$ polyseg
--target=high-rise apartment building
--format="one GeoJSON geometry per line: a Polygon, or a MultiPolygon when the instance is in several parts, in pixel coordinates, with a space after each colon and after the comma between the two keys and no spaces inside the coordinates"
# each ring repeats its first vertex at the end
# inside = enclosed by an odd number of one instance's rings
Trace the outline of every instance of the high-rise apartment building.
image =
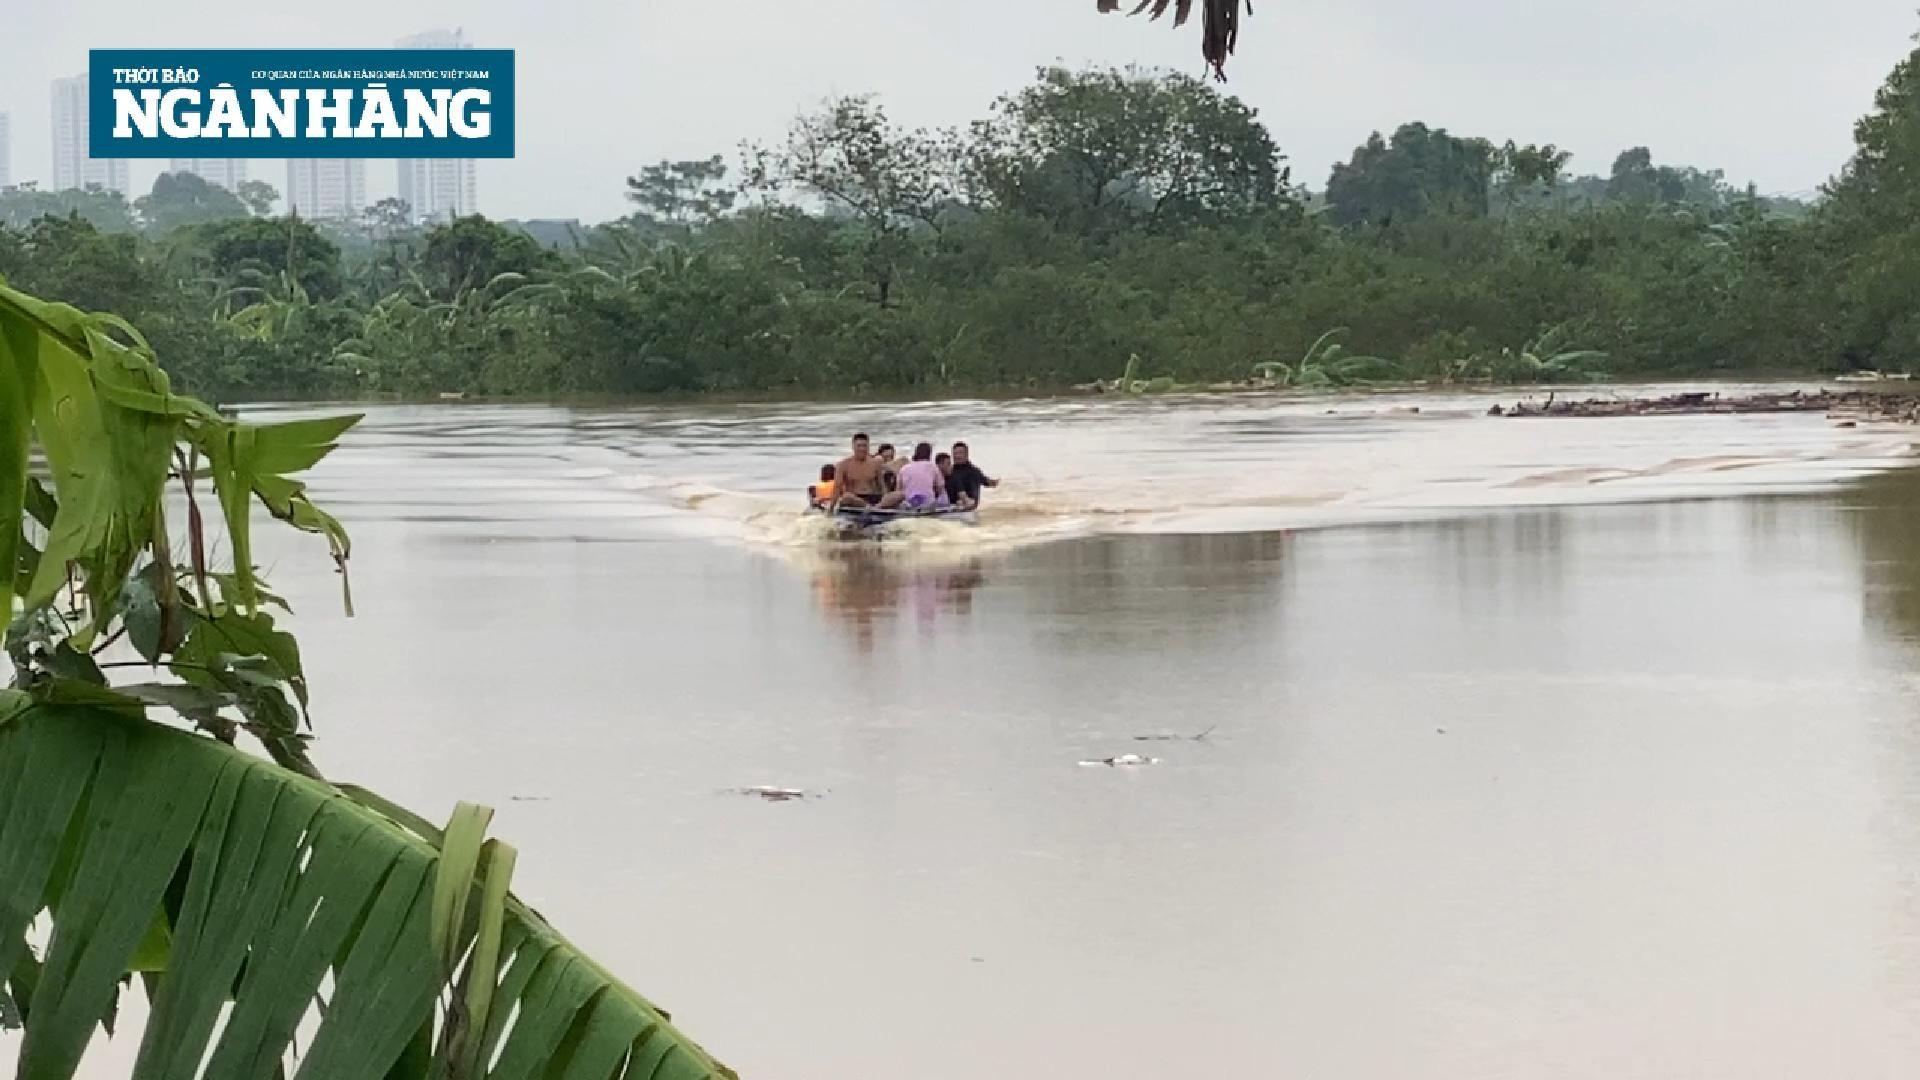
{"type": "MultiPolygon", "coordinates": [[[[399,199],[407,203],[415,220],[421,222],[444,222],[456,217],[477,213],[477,164],[473,159],[401,159],[397,161],[399,199]]],[[[395,46],[410,49],[464,49],[473,47],[460,29],[436,30],[400,39],[395,46]]]]}
{"type": "Polygon", "coordinates": [[[89,155],[88,75],[82,74],[74,77],[54,80],[52,84],[52,146],[53,150],[52,189],[57,191],[96,186],[130,195],[130,167],[126,159],[97,159],[89,155]]]}
{"type": "Polygon", "coordinates": [[[416,222],[441,223],[476,212],[477,163],[470,159],[403,159],[398,162],[398,197],[409,206],[416,222]]]}
{"type": "Polygon", "coordinates": [[[345,220],[356,217],[366,207],[365,162],[359,159],[289,159],[288,163],[287,212],[311,219],[345,220]]]}
{"type": "Polygon", "coordinates": [[[8,112],[0,111],[0,190],[13,185],[11,166],[10,118],[8,112]]]}
{"type": "Polygon", "coordinates": [[[241,184],[248,179],[248,163],[246,159],[172,159],[169,163],[169,171],[191,173],[210,183],[224,188],[230,192],[237,192],[241,184]]]}

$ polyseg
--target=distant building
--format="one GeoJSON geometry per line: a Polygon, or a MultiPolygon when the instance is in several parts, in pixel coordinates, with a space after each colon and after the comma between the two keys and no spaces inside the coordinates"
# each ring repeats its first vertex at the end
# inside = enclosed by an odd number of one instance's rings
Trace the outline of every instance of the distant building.
{"type": "Polygon", "coordinates": [[[52,144],[53,152],[52,189],[58,191],[96,186],[130,195],[130,167],[126,159],[97,159],[89,155],[88,75],[82,74],[74,77],[54,80],[52,84],[52,144]]]}
{"type": "Polygon", "coordinates": [[[12,186],[13,182],[10,165],[11,157],[10,130],[10,115],[6,112],[0,110],[0,190],[12,186]]]}
{"type": "Polygon", "coordinates": [[[402,159],[398,163],[398,195],[411,209],[414,220],[424,223],[441,223],[477,212],[476,199],[477,175],[476,162],[469,159],[402,159]]]}
{"type": "Polygon", "coordinates": [[[169,171],[191,173],[212,184],[219,186],[230,192],[237,192],[241,184],[248,180],[248,163],[246,159],[172,159],[169,164],[169,171]]]}
{"type": "Polygon", "coordinates": [[[287,206],[288,213],[311,219],[346,220],[357,217],[366,206],[365,163],[358,159],[289,159],[288,163],[287,206]]]}
{"type": "Polygon", "coordinates": [[[473,47],[472,42],[466,37],[464,29],[456,28],[452,30],[438,29],[423,32],[399,39],[395,44],[397,48],[408,49],[464,49],[473,47]]]}
{"type": "MultiPolygon", "coordinates": [[[[477,213],[477,164],[473,159],[401,159],[397,161],[398,195],[409,207],[415,221],[426,223],[446,222],[456,217],[477,213]]],[[[406,49],[464,49],[473,47],[461,29],[428,31],[398,40],[395,46],[406,49]]]]}

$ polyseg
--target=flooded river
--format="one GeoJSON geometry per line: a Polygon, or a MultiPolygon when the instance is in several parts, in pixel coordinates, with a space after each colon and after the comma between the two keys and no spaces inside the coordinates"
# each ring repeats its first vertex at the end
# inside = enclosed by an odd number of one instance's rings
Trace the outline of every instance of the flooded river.
{"type": "Polygon", "coordinates": [[[461,797],[497,805],[496,831],[521,848],[517,890],[750,1080],[1247,1077],[1894,1077],[1920,1070],[1920,486],[1910,430],[1838,429],[1817,416],[1516,420],[1485,417],[1491,397],[1289,401],[1249,397],[835,407],[567,408],[463,406],[377,408],[314,480],[315,495],[353,530],[356,619],[342,619],[323,549],[275,540],[270,576],[293,600],[312,682],[318,762],[438,819],[461,797]],[[804,486],[856,429],[896,443],[964,438],[1001,485],[975,530],[938,525],[879,546],[836,543],[798,516],[804,486]],[[774,804],[727,791],[760,783],[803,788],[819,797],[774,804]],[[1131,752],[1162,760],[1132,770],[1078,764],[1131,752]]]}

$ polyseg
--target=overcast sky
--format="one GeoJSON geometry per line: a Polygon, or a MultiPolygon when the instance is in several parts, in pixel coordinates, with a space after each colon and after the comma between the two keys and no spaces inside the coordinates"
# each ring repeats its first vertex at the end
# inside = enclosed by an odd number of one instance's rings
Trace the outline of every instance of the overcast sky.
{"type": "MultiPolygon", "coordinates": [[[[84,70],[90,47],[389,47],[397,37],[433,28],[464,28],[476,46],[516,49],[519,86],[518,159],[480,163],[479,204],[490,216],[604,219],[623,213],[622,178],[652,160],[734,153],[740,139],[774,137],[801,105],[833,92],[878,91],[897,121],[934,127],[963,123],[1047,62],[1162,65],[1198,73],[1198,31],[1095,13],[1093,0],[632,0],[313,0],[287,5],[229,0],[0,0],[10,46],[0,70],[0,110],[12,114],[14,178],[48,180],[50,80],[84,70]]],[[[1415,120],[1495,140],[1552,141],[1575,153],[1574,170],[1604,172],[1619,149],[1645,143],[1659,162],[1725,169],[1731,179],[1782,194],[1814,189],[1846,160],[1852,124],[1920,27],[1914,0],[1585,0],[1257,0],[1227,86],[1257,109],[1301,179],[1316,187],[1368,132],[1415,120]]],[[[368,164],[370,198],[393,193],[390,162],[368,164]]],[[[253,173],[285,192],[284,164],[261,162],[253,173]]],[[[134,184],[144,192],[160,164],[135,163],[134,184]]]]}

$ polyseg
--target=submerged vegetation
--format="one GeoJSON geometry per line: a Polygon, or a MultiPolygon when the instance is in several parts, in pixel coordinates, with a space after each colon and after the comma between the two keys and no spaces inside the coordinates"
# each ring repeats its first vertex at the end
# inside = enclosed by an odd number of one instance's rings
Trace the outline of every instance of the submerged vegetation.
{"type": "Polygon", "coordinates": [[[0,1028],[21,1028],[13,1074],[28,1080],[72,1078],[97,1029],[138,1043],[134,1077],[446,1078],[537,1075],[709,1079],[732,1075],[670,1026],[666,1015],[590,961],[509,892],[515,850],[485,836],[491,811],[463,803],[443,831],[366,791],[325,782],[308,753],[310,695],[298,645],[273,614],[286,608],[253,568],[252,511],[323,538],[345,580],[349,536],[292,478],[319,463],[358,416],[253,426],[174,392],[146,342],[130,324],[0,287],[0,560],[9,612],[4,645],[12,670],[0,697],[0,1028]],[[137,978],[148,1005],[144,1031],[115,1030],[121,995],[137,978]],[[247,752],[242,735],[273,760],[247,752]]]}
{"type": "Polygon", "coordinates": [[[182,387],[216,400],[296,396],[942,392],[1108,384],[1127,366],[1158,387],[1249,382],[1308,387],[1386,381],[1458,382],[1911,370],[1920,354],[1920,75],[1909,57],[1857,129],[1857,153],[1813,204],[1733,189],[1718,172],[1659,164],[1645,147],[1622,152],[1603,176],[1575,174],[1558,148],[1463,137],[1416,122],[1368,139],[1313,193],[1296,183],[1272,134],[1248,106],[1199,79],[1156,71],[1048,69],[961,131],[904,130],[873,97],[837,98],[799,116],[783,140],[745,148],[737,169],[721,158],[651,165],[625,182],[633,213],[599,226],[462,219],[422,230],[390,199],[348,224],[260,216],[261,191],[232,195],[174,176],[133,204],[102,192],[0,193],[0,276],[38,294],[123,314],[152,341],[182,387]]]}

